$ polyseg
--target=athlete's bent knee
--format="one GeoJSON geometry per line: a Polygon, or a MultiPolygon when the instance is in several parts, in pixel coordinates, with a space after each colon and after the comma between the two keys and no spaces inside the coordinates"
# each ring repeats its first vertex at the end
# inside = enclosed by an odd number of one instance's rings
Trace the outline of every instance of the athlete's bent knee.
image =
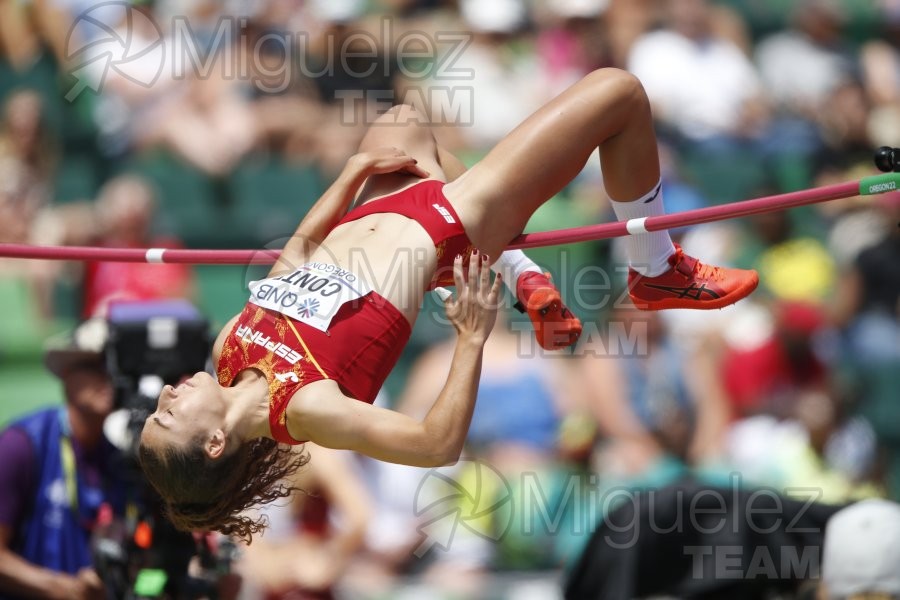
{"type": "Polygon", "coordinates": [[[628,102],[637,105],[644,105],[649,103],[644,87],[638,78],[629,72],[616,68],[604,68],[593,71],[584,77],[583,81],[597,91],[606,95],[613,95],[617,101],[628,102]]]}

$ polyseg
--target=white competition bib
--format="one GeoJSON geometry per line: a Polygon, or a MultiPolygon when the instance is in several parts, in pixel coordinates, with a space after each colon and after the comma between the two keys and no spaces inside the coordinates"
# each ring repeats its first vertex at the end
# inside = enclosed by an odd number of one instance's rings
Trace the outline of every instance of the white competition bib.
{"type": "Polygon", "coordinates": [[[250,282],[249,288],[251,292],[250,301],[255,305],[276,311],[288,317],[302,322],[322,331],[327,331],[331,321],[342,305],[365,295],[371,291],[359,278],[351,272],[329,263],[312,262],[303,265],[287,275],[250,282]]]}

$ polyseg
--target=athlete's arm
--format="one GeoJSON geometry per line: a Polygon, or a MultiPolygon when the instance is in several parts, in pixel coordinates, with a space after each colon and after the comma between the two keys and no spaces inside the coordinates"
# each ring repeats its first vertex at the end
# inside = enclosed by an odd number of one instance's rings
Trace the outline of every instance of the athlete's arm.
{"type": "Polygon", "coordinates": [[[298,393],[288,408],[288,427],[291,435],[300,439],[308,439],[324,447],[350,449],[383,461],[423,467],[433,467],[454,463],[459,457],[472,415],[480,372],[483,346],[477,340],[460,337],[457,344],[450,375],[439,397],[423,421],[391,410],[370,405],[342,394],[335,385],[331,393],[315,392],[311,388],[308,394],[298,393]]]}
{"type": "Polygon", "coordinates": [[[270,274],[292,270],[303,263],[315,247],[321,243],[346,212],[362,185],[369,176],[400,171],[404,171],[412,175],[425,178],[429,174],[416,165],[416,160],[397,148],[380,148],[360,153],[351,157],[338,177],[308,212],[299,225],[294,234],[288,241],[270,274]]]}
{"type": "Polygon", "coordinates": [[[369,405],[346,396],[334,386],[324,386],[297,393],[288,406],[287,420],[290,433],[298,439],[307,439],[326,447],[350,449],[384,461],[427,467],[443,465],[457,461],[466,437],[474,408],[482,362],[483,346],[495,322],[497,301],[501,285],[499,276],[491,286],[488,262],[473,254],[467,280],[463,276],[462,260],[458,257],[453,269],[458,296],[446,302],[447,315],[459,334],[448,378],[437,400],[422,421],[394,411],[369,405]]]}

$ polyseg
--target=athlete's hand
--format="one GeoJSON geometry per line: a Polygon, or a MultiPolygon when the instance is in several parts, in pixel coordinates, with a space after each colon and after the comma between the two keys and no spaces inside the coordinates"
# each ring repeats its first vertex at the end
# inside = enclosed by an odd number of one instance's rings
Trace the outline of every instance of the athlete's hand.
{"type": "Polygon", "coordinates": [[[398,172],[423,178],[427,178],[431,175],[419,166],[414,158],[406,154],[403,150],[393,147],[384,147],[362,152],[355,155],[350,159],[366,176],[398,172]]]}
{"type": "Polygon", "coordinates": [[[450,297],[445,300],[445,307],[448,318],[457,331],[460,337],[482,344],[486,341],[495,323],[502,281],[498,273],[492,285],[490,281],[490,263],[487,255],[480,255],[477,250],[472,252],[467,271],[464,269],[462,256],[457,256],[454,263],[454,278],[457,294],[455,298],[450,297]]]}

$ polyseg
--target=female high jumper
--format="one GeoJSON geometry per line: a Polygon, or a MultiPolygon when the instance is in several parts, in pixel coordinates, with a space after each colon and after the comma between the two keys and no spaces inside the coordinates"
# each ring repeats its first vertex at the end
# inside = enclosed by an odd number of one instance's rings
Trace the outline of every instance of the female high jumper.
{"type": "MultiPolygon", "coordinates": [[[[512,287],[532,319],[540,344],[549,349],[575,342],[582,326],[561,302],[555,286],[519,251],[503,252],[508,242],[521,233],[533,212],[572,180],[598,147],[604,183],[618,219],[637,219],[664,213],[657,150],[649,101],[638,79],[622,70],[604,69],[589,74],[527,119],[468,171],[436,142],[420,115],[408,106],[396,106],[372,124],[355,156],[302,221],[266,280],[252,282],[246,308],[223,328],[212,349],[217,378],[201,372],[176,387],[164,386],[155,412],[146,419],[138,452],[145,474],[166,502],[169,518],[184,530],[216,530],[249,540],[265,523],[242,512],[248,507],[290,494],[281,478],[304,463],[305,456],[283,445],[311,441],[324,447],[350,449],[381,460],[420,466],[444,465],[458,460],[472,415],[479,378],[483,345],[494,324],[501,280],[512,287]],[[425,291],[448,283],[456,286],[456,297],[445,300],[446,315],[458,334],[449,376],[437,400],[422,421],[371,404],[407,342],[425,291]],[[500,257],[493,285],[490,280],[491,257],[500,257]]],[[[708,266],[682,252],[665,231],[628,236],[629,292],[636,305],[644,309],[724,307],[748,295],[759,282],[755,272],[708,266]]]]}

